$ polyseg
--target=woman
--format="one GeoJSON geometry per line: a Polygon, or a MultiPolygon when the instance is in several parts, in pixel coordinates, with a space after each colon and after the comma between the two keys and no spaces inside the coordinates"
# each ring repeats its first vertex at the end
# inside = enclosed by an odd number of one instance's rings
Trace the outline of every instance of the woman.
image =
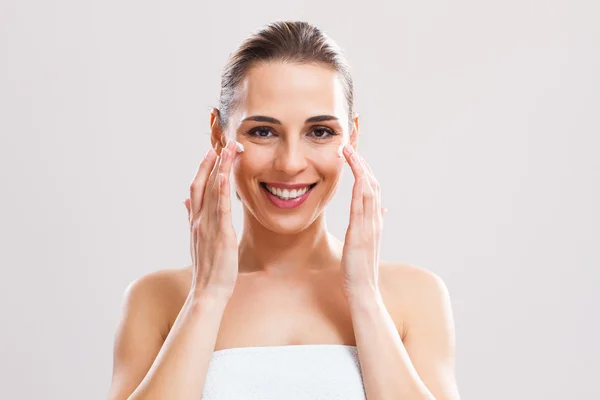
{"type": "Polygon", "coordinates": [[[276,22],[267,26],[246,40],[232,56],[223,73],[219,107],[210,112],[211,146],[191,183],[190,198],[185,200],[190,226],[192,265],[184,269],[157,271],[135,281],[126,289],[122,319],[116,334],[110,399],[421,399],[454,400],[459,398],[454,375],[454,327],[447,289],[438,275],[416,266],[379,261],[379,243],[382,226],[379,186],[366,161],[356,153],[360,120],[353,110],[353,84],[346,61],[338,46],[321,31],[305,22],[276,22]],[[336,191],[344,163],[348,163],[354,176],[349,226],[343,243],[328,233],[323,210],[336,191]],[[230,207],[231,175],[237,195],[243,205],[244,221],[239,243],[232,225],[230,207]]]}

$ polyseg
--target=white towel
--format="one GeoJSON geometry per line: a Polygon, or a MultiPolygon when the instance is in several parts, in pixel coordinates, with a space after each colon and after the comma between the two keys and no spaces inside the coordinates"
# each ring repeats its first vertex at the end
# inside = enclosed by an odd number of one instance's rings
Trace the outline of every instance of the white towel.
{"type": "Polygon", "coordinates": [[[357,347],[337,344],[310,344],[300,345],[246,347],[218,350],[213,353],[205,383],[204,392],[201,399],[206,400],[366,400],[357,351],[357,347]]]}

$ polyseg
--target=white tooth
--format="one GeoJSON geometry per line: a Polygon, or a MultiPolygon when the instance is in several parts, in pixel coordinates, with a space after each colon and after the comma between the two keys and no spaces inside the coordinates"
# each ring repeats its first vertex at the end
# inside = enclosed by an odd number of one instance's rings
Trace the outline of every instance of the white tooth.
{"type": "Polygon", "coordinates": [[[306,194],[307,188],[304,188],[298,191],[298,196],[300,196],[304,194],[305,192],[306,194]]]}
{"type": "Polygon", "coordinates": [[[287,198],[291,197],[290,196],[290,194],[288,190],[287,189],[283,189],[282,192],[282,197],[287,198]]]}
{"type": "Polygon", "coordinates": [[[298,191],[295,189],[294,189],[290,191],[290,197],[292,198],[296,198],[298,195],[298,191]]]}
{"type": "Polygon", "coordinates": [[[281,198],[282,194],[282,190],[279,188],[277,188],[276,191],[276,195],[280,196],[281,198]]]}

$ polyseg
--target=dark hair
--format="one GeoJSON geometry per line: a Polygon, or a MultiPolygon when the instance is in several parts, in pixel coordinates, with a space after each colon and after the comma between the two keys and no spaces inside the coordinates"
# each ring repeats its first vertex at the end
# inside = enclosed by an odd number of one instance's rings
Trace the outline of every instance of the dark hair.
{"type": "Polygon", "coordinates": [[[251,68],[262,63],[277,61],[305,64],[315,64],[324,66],[337,72],[343,85],[348,111],[348,127],[351,132],[354,100],[353,82],[349,65],[346,58],[341,49],[328,35],[318,28],[304,21],[274,21],[264,26],[243,41],[240,45],[230,56],[223,70],[221,77],[221,86],[218,110],[218,119],[224,132],[227,128],[230,116],[238,105],[237,90],[245,75],[251,68]]]}

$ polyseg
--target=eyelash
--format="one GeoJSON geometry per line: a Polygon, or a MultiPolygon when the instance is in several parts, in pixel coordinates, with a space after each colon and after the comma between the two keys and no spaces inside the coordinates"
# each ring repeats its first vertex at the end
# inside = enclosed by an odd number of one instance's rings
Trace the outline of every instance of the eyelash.
{"type": "MultiPolygon", "coordinates": [[[[264,136],[256,135],[256,132],[265,130],[273,133],[270,127],[266,126],[261,126],[250,129],[247,134],[252,137],[261,140],[270,139],[273,136],[264,136]]],[[[326,140],[331,137],[339,135],[337,132],[329,128],[322,126],[313,127],[312,133],[317,130],[322,130],[327,132],[327,136],[321,137],[313,136],[317,140],[326,140]]]]}

